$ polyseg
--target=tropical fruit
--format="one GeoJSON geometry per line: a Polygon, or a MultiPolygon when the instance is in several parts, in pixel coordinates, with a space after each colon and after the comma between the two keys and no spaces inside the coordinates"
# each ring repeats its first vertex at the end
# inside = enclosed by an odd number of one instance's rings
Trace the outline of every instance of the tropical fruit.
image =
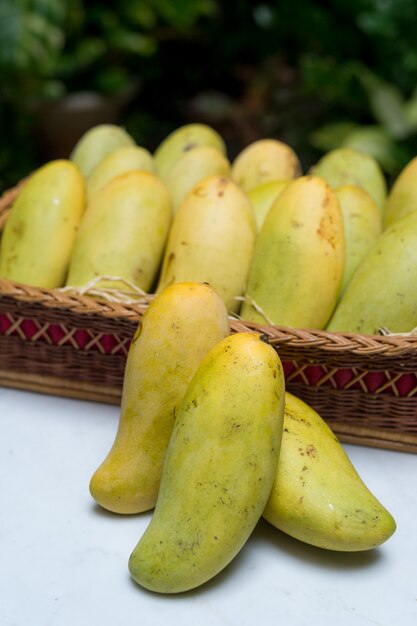
{"type": "Polygon", "coordinates": [[[275,477],[281,440],[284,403],[284,381],[281,363],[275,350],[254,333],[236,333],[216,345],[203,360],[191,382],[179,408],[166,455],[156,507],[149,526],[132,553],[129,562],[129,569],[134,580],[147,589],[162,593],[178,593],[194,588],[206,582],[227,566],[244,545],[262,514],[275,477]]]}

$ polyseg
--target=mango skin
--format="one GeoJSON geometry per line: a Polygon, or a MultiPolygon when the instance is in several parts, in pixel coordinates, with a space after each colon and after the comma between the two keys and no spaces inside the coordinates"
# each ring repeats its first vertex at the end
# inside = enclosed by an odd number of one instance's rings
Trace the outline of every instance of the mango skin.
{"type": "Polygon", "coordinates": [[[417,210],[417,157],[414,157],[403,169],[395,181],[388,195],[384,217],[384,229],[387,228],[396,221],[416,210],[417,210]]]}
{"type": "Polygon", "coordinates": [[[373,549],[386,541],[396,530],[395,520],[369,490],[358,474],[336,436],[316,411],[301,400],[286,391],[282,442],[276,478],[264,512],[263,517],[275,527],[301,541],[325,549],[339,551],[361,551],[373,549]]]}
{"type": "Polygon", "coordinates": [[[119,147],[135,145],[134,139],[120,126],[113,124],[101,124],[91,128],[83,134],[74,147],[69,157],[69,159],[77,165],[84,176],[88,178],[100,161],[113,151],[119,147]]]}
{"type": "Polygon", "coordinates": [[[205,124],[197,123],[192,123],[177,128],[164,139],[157,148],[154,153],[154,157],[158,176],[166,182],[169,172],[184,154],[199,146],[211,146],[215,148],[225,155],[227,151],[225,144],[221,136],[216,130],[205,124]]]}
{"type": "Polygon", "coordinates": [[[252,208],[246,195],[233,181],[221,176],[209,176],[196,185],[188,195],[178,210],[171,227],[157,289],[158,293],[169,284],[186,281],[209,282],[224,301],[229,311],[235,311],[240,307],[236,297],[242,295],[245,286],[256,235],[256,226],[252,208]]]}
{"type": "Polygon", "coordinates": [[[355,271],[362,260],[367,253],[376,242],[382,231],[382,223],[380,211],[368,194],[362,188],[351,185],[344,185],[335,190],[338,198],[343,217],[346,249],[346,258],[341,290],[343,292],[355,271]]]}
{"type": "Polygon", "coordinates": [[[180,406],[165,459],[163,474],[155,510],[149,526],[132,553],[129,562],[130,573],[137,583],[150,590],[161,593],[178,593],[194,588],[206,582],[227,566],[244,545],[262,514],[275,477],[281,440],[284,403],[284,379],[281,363],[275,350],[254,333],[237,333],[219,343],[203,360],[191,382],[180,406]]]}
{"type": "Polygon", "coordinates": [[[155,166],[153,158],[150,152],[141,146],[124,146],[113,151],[101,160],[93,170],[87,181],[87,203],[90,203],[97,192],[106,184],[119,175],[126,173],[132,170],[143,170],[151,173],[155,173],[155,166]]]}
{"type": "Polygon", "coordinates": [[[224,304],[214,290],[209,285],[196,283],[179,283],[168,288],[153,300],[145,314],[130,347],[125,370],[119,424],[114,442],[107,456],[91,478],[90,491],[93,498],[104,508],[120,514],[130,514],[143,512],[155,507],[162,471],[162,466],[178,407],[191,379],[204,356],[213,347],[230,333],[228,317],[224,304]]]}
{"type": "Polygon", "coordinates": [[[261,139],[250,144],[240,152],[232,163],[231,178],[246,192],[263,183],[274,180],[287,180],[295,178],[301,175],[301,166],[298,157],[292,148],[283,142],[273,139],[261,139]]]}
{"type": "Polygon", "coordinates": [[[362,261],[352,277],[337,306],[327,327],[330,332],[339,331],[373,335],[378,333],[379,328],[385,327],[391,332],[409,332],[417,326],[417,291],[414,287],[417,283],[417,212],[413,212],[395,222],[384,231],[362,261]]]}
{"type": "Polygon", "coordinates": [[[303,328],[324,328],[337,302],[344,270],[345,248],[343,219],[336,195],[327,183],[318,177],[306,176],[290,182],[273,204],[258,235],[247,282],[246,297],[240,313],[243,319],[263,324],[269,322],[273,324],[303,328]],[[262,310],[263,314],[257,311],[252,301],[262,310]]]}
{"type": "Polygon", "coordinates": [[[268,181],[260,184],[250,190],[247,194],[253,208],[255,216],[258,231],[259,231],[264,221],[267,214],[273,203],[288,184],[288,181],[284,180],[275,180],[273,181],[268,181]]]}
{"type": "Polygon", "coordinates": [[[83,177],[77,166],[67,160],[59,159],[46,164],[33,173],[17,197],[5,226],[0,249],[0,276],[10,280],[38,287],[55,288],[63,286],[66,276],[78,227],[85,208],[85,185],[83,177]]]}
{"type": "MultiPolygon", "coordinates": [[[[172,218],[171,198],[166,187],[155,175],[142,171],[132,171],[121,175],[112,180],[99,191],[85,213],[78,232],[71,260],[67,282],[67,286],[84,286],[96,277],[107,275],[120,277],[132,283],[145,291],[149,291],[157,275],[172,218]]],[[[95,287],[118,289],[123,291],[130,290],[123,282],[100,280],[95,287]]]]}
{"type": "Polygon", "coordinates": [[[173,212],[176,214],[182,202],[195,185],[208,176],[217,175],[228,177],[230,170],[230,164],[227,158],[215,147],[203,145],[205,146],[199,146],[185,153],[170,170],[165,179],[171,194],[173,205],[173,212]]]}
{"type": "Polygon", "coordinates": [[[311,168],[311,174],[323,178],[334,189],[346,184],[359,186],[367,192],[378,207],[382,216],[384,213],[387,194],[387,184],[383,172],[375,158],[368,154],[355,149],[354,148],[338,148],[330,151],[321,158],[316,165],[311,168]]]}

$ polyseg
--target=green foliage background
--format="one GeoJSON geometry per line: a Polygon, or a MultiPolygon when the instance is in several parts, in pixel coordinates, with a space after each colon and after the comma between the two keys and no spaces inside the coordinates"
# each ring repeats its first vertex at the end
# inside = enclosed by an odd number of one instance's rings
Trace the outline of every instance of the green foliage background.
{"type": "Polygon", "coordinates": [[[43,104],[77,91],[90,90],[112,97],[123,95],[127,103],[118,122],[126,126],[138,142],[152,150],[171,129],[195,119],[215,125],[227,141],[231,157],[249,142],[263,136],[277,137],[293,145],[306,169],[325,151],[342,144],[360,147],[375,155],[390,178],[417,152],[417,49],[415,42],[417,7],[415,0],[364,0],[294,1],[194,0],[117,0],[111,3],[82,0],[0,0],[0,189],[10,186],[45,160],[37,130],[38,111],[43,104]]]}

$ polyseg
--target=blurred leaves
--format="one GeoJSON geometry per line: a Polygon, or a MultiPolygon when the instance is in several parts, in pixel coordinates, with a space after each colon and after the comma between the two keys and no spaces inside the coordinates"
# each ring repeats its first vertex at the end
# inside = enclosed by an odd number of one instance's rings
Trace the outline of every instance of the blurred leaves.
{"type": "MultiPolygon", "coordinates": [[[[101,0],[0,0],[0,106],[0,120],[12,119],[3,135],[15,151],[33,158],[34,102],[82,90],[93,90],[109,96],[129,93],[140,83],[140,93],[129,110],[125,122],[137,139],[153,148],[171,129],[192,119],[201,119],[218,126],[234,152],[258,136],[275,136],[292,144],[302,159],[305,171],[322,152],[341,145],[351,145],[373,153],[389,176],[394,177],[406,161],[417,153],[417,48],[414,41],[417,28],[417,1],[411,0],[328,0],[319,3],[314,0],[254,0],[248,3],[243,0],[117,0],[107,3],[101,0]],[[24,139],[32,130],[30,149],[25,150],[24,139]]],[[[0,167],[7,168],[10,181],[14,176],[12,149],[0,145],[0,167]]]]}

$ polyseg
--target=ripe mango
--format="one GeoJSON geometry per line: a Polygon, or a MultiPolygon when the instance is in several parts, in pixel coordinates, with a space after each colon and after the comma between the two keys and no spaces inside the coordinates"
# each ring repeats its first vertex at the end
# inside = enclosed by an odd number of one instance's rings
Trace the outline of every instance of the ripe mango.
{"type": "Polygon", "coordinates": [[[218,175],[228,177],[230,170],[230,164],[227,158],[218,149],[211,146],[201,145],[183,154],[177,162],[170,170],[165,179],[167,186],[170,190],[173,203],[173,211],[175,215],[179,207],[187,195],[197,183],[209,176],[218,175]]]}
{"type": "Polygon", "coordinates": [[[85,185],[83,177],[77,166],[67,160],[62,159],[49,162],[33,173],[19,194],[13,205],[4,229],[0,252],[0,277],[38,287],[54,288],[61,287],[64,283],[78,227],[85,208],[85,185]]]}
{"type": "Polygon", "coordinates": [[[143,170],[151,173],[155,173],[155,166],[153,157],[149,151],[141,146],[124,146],[113,151],[101,160],[93,170],[87,181],[87,202],[90,203],[96,193],[106,184],[111,180],[121,174],[134,170],[143,170]]]}
{"type": "Polygon", "coordinates": [[[343,217],[346,248],[346,255],[344,271],[341,290],[342,293],[359,264],[366,254],[377,240],[382,231],[382,221],[380,211],[369,195],[362,188],[352,185],[345,185],[336,189],[336,194],[338,198],[343,217]]]}
{"type": "Polygon", "coordinates": [[[87,179],[100,161],[113,151],[119,147],[135,145],[134,139],[120,126],[113,124],[101,124],[91,128],[83,134],[74,147],[69,157],[80,169],[83,174],[87,179]]]}
{"type": "MultiPolygon", "coordinates": [[[[84,215],[75,243],[70,265],[67,284],[71,286],[83,286],[93,279],[105,275],[120,277],[129,281],[145,291],[149,291],[155,279],[161,260],[172,217],[171,199],[167,188],[155,175],[142,171],[131,171],[114,178],[97,193],[84,215]]],[[[123,291],[130,289],[122,282],[101,280],[97,283],[96,287],[109,287],[123,291]]]]}
{"type": "Polygon", "coordinates": [[[282,442],[276,478],[262,517],[274,526],[293,537],[309,544],[330,550],[345,551],[359,551],[372,549],[386,541],[396,530],[395,520],[364,484],[337,438],[318,413],[301,400],[286,391],[282,442]]]}
{"type": "Polygon", "coordinates": [[[244,289],[256,235],[256,226],[252,208],[246,195],[233,181],[221,176],[209,176],[195,186],[181,205],[173,221],[166,248],[157,291],[159,292],[171,283],[187,281],[209,282],[225,302],[228,311],[236,311],[239,305],[235,297],[241,295],[244,289]]]}
{"type": "Polygon", "coordinates": [[[327,327],[330,332],[338,331],[368,334],[377,334],[379,328],[385,327],[392,332],[409,332],[417,326],[417,291],[415,287],[417,283],[417,212],[412,212],[394,223],[383,232],[369,252],[365,256],[352,277],[337,306],[327,327]]]}
{"type": "Polygon", "coordinates": [[[378,207],[382,215],[384,214],[387,192],[387,185],[383,172],[375,158],[368,154],[352,148],[337,148],[326,153],[311,170],[311,173],[324,179],[334,189],[344,185],[353,185],[361,187],[367,192],[378,207]]]}
{"type": "Polygon", "coordinates": [[[156,507],[149,525],[130,557],[129,570],[135,581],[146,588],[159,593],[178,593],[194,588],[206,582],[227,566],[244,545],[262,514],[275,478],[281,438],[284,403],[284,379],[281,363],[275,350],[254,333],[236,333],[216,345],[202,361],[188,388],[179,408],[166,455],[156,507]]]}
{"type": "Polygon", "coordinates": [[[165,181],[169,172],[184,154],[199,146],[211,146],[219,150],[222,154],[226,155],[226,146],[220,134],[208,125],[199,123],[194,123],[181,126],[168,135],[160,144],[155,151],[154,155],[158,176],[165,181]]]}
{"type": "Polygon", "coordinates": [[[414,157],[400,173],[393,185],[388,196],[384,218],[384,228],[386,228],[399,219],[409,214],[417,209],[417,157],[414,157]]]}
{"type": "Polygon", "coordinates": [[[275,180],[262,183],[251,189],[247,194],[253,208],[258,230],[259,231],[272,204],[287,185],[288,181],[279,180],[275,180]]]}
{"type": "Polygon", "coordinates": [[[179,405],[191,379],[207,352],[230,333],[227,311],[221,299],[209,285],[196,283],[179,283],[169,287],[154,299],[145,314],[130,346],[125,370],[119,424],[115,439],[110,451],[91,479],[90,490],[92,497],[103,507],[117,513],[129,514],[142,512],[154,507],[158,492],[164,458],[179,405]]]}
{"type": "Polygon", "coordinates": [[[257,239],[248,278],[246,293],[247,298],[243,303],[241,313],[243,319],[264,324],[268,321],[274,324],[306,328],[324,328],[335,306],[339,292],[344,268],[345,248],[343,218],[336,195],[327,183],[319,177],[305,176],[290,182],[274,202],[262,226],[257,239]],[[252,301],[260,308],[263,314],[257,310],[252,301]]]}
{"type": "Polygon", "coordinates": [[[301,166],[298,157],[292,148],[283,142],[273,139],[261,139],[250,144],[239,153],[232,164],[231,177],[243,190],[247,192],[262,183],[274,180],[287,180],[295,178],[301,175],[301,166]]]}

